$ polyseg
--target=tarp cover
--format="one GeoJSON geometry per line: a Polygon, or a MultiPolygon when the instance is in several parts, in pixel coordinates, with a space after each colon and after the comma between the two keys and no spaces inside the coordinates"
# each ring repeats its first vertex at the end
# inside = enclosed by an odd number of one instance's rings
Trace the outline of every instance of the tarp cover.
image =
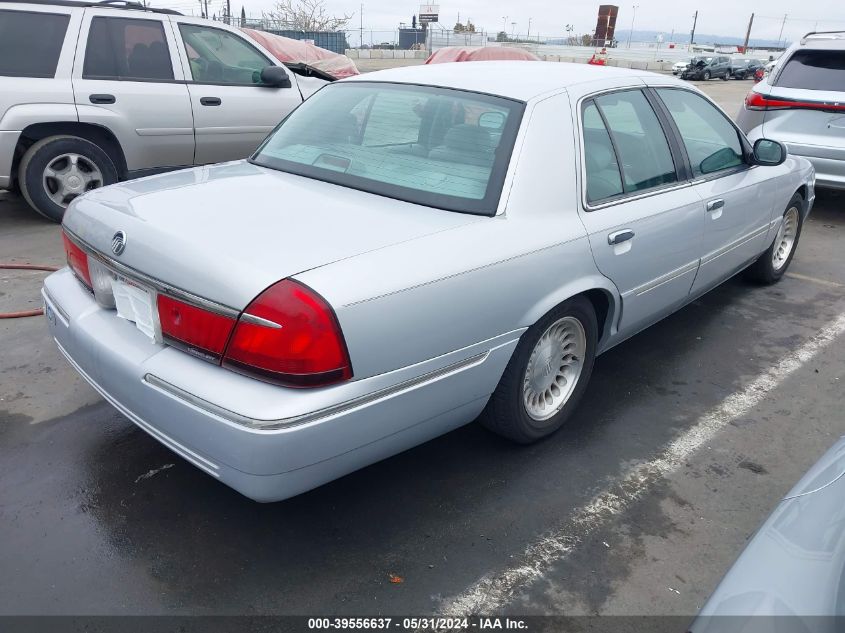
{"type": "Polygon", "coordinates": [[[243,28],[242,31],[266,48],[270,52],[282,63],[299,64],[304,64],[338,79],[360,74],[358,69],[350,58],[319,47],[309,42],[297,40],[253,29],[243,28]]]}
{"type": "Polygon", "coordinates": [[[514,47],[498,46],[470,47],[466,45],[440,48],[432,53],[425,62],[427,64],[453,62],[503,60],[541,61],[536,55],[524,49],[514,47]]]}

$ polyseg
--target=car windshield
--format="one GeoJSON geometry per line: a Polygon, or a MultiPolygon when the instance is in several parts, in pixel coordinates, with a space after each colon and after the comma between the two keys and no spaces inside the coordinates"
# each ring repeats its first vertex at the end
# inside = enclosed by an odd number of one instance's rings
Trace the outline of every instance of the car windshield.
{"type": "Polygon", "coordinates": [[[409,202],[455,211],[488,215],[495,214],[524,106],[522,102],[478,93],[425,86],[368,82],[347,82],[327,86],[311,97],[282,122],[251,159],[255,164],[409,202]]]}

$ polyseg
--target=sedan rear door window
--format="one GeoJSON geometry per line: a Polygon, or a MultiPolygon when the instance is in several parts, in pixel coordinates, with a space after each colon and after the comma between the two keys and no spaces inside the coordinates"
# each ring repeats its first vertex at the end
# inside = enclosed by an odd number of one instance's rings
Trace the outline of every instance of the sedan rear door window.
{"type": "Polygon", "coordinates": [[[845,91],[845,51],[823,50],[798,50],[791,56],[775,79],[775,85],[779,87],[814,90],[845,91]]]}
{"type": "Polygon", "coordinates": [[[594,99],[610,133],[618,162],[621,168],[624,189],[626,193],[640,191],[676,181],[677,175],[668,142],[656,114],[641,91],[637,90],[630,90],[602,95],[594,99]]]}
{"type": "Polygon", "coordinates": [[[414,85],[360,82],[345,82],[327,86],[308,99],[283,122],[253,157],[253,163],[406,201],[449,210],[488,215],[495,214],[524,106],[523,102],[468,91],[414,85]]]}
{"type": "Polygon", "coordinates": [[[44,78],[51,78],[55,76],[59,58],[69,21],[69,15],[35,12],[0,10],[0,76],[44,78]]]}
{"type": "Polygon", "coordinates": [[[584,159],[586,175],[586,194],[588,202],[597,202],[623,193],[621,176],[612,141],[601,116],[595,104],[590,102],[585,106],[583,116],[584,138],[584,159]]]}

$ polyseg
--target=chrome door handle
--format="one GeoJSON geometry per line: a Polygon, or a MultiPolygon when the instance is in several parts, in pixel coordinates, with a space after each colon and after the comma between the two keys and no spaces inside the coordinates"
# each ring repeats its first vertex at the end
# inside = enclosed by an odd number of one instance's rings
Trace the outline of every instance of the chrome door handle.
{"type": "Polygon", "coordinates": [[[706,207],[708,211],[712,211],[723,208],[726,202],[722,199],[716,199],[708,202],[706,207]]]}
{"type": "Polygon", "coordinates": [[[630,229],[624,229],[622,230],[616,231],[608,235],[608,245],[614,245],[619,244],[628,240],[632,239],[635,235],[634,231],[630,229]]]}

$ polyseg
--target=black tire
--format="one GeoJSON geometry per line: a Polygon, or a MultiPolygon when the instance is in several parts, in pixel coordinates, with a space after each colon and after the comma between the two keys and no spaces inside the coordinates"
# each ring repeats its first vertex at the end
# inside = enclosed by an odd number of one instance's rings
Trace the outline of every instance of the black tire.
{"type": "Polygon", "coordinates": [[[535,442],[554,433],[568,420],[577,407],[587,386],[594,366],[598,327],[595,311],[592,304],[586,297],[578,296],[564,302],[548,313],[525,332],[515,350],[497,386],[480,418],[480,422],[488,429],[517,443],[526,444],[535,442]],[[532,352],[537,343],[549,327],[564,317],[575,318],[583,327],[586,344],[582,367],[573,390],[559,411],[540,423],[529,416],[523,399],[523,384],[532,352]]]}
{"type": "Polygon", "coordinates": [[[702,75],[702,80],[706,81],[710,80],[711,76],[710,71],[704,71],[702,75]]]}
{"type": "Polygon", "coordinates": [[[104,150],[90,141],[75,136],[59,135],[45,138],[35,143],[26,151],[19,165],[18,179],[22,195],[33,209],[46,218],[55,222],[61,222],[66,207],[53,200],[48,194],[44,184],[45,169],[62,154],[76,154],[91,162],[99,170],[102,184],[97,186],[103,186],[117,182],[118,178],[117,171],[112,160],[104,150]]]}
{"type": "Polygon", "coordinates": [[[731,77],[731,71],[726,71],[724,76],[721,78],[725,81],[728,81],[731,77]]]}
{"type": "Polygon", "coordinates": [[[764,284],[773,284],[780,280],[789,267],[797,249],[803,225],[803,214],[804,200],[800,194],[795,193],[783,213],[784,219],[792,209],[797,209],[797,229],[791,249],[784,263],[775,269],[774,258],[775,249],[780,247],[777,233],[768,249],[751,265],[746,270],[746,277],[753,281],[764,284]]]}

